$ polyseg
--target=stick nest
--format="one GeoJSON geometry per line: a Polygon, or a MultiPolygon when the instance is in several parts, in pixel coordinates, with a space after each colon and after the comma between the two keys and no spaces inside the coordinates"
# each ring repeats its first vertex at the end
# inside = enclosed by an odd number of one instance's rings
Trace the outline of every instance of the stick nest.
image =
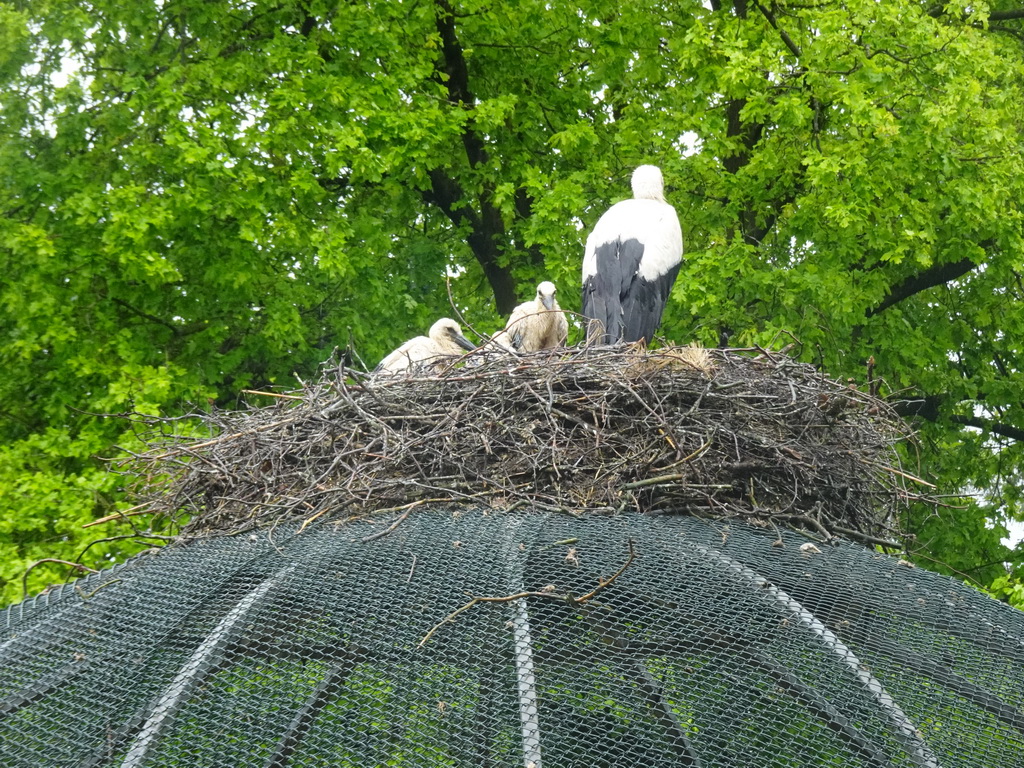
{"type": "Polygon", "coordinates": [[[590,347],[508,356],[468,356],[439,374],[377,380],[339,367],[327,368],[315,384],[242,411],[217,410],[200,416],[213,438],[154,437],[131,470],[139,479],[148,509],[170,518],[183,538],[238,532],[295,520],[335,520],[390,513],[385,520],[425,504],[472,505],[499,511],[520,508],[576,514],[613,514],[626,509],[797,524],[828,536],[838,532],[867,541],[898,535],[895,523],[900,506],[915,495],[907,487],[914,478],[900,469],[896,446],[910,434],[886,402],[820,375],[813,367],[779,355],[674,347],[648,352],[632,347],[590,347]]]}

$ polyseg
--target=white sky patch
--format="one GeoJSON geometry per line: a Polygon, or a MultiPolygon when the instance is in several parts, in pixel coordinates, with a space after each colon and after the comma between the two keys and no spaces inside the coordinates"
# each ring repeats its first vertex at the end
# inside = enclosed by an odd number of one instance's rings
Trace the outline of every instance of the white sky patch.
{"type": "Polygon", "coordinates": [[[703,142],[697,133],[692,131],[686,131],[675,141],[675,147],[682,157],[689,157],[697,154],[701,152],[703,148],[703,142]]]}
{"type": "MultiPolygon", "coordinates": [[[[47,78],[49,87],[55,90],[66,87],[79,73],[83,66],[83,61],[73,54],[70,44],[66,41],[61,44],[60,69],[50,73],[47,78]]],[[[29,81],[38,76],[49,53],[45,51],[38,56],[36,61],[23,66],[21,70],[22,77],[29,81]]],[[[33,110],[38,114],[40,121],[39,125],[49,136],[56,136],[57,130],[55,115],[51,112],[42,113],[41,110],[33,110]]],[[[91,77],[81,77],[83,88],[87,90],[91,81],[91,77]]],[[[36,96],[35,86],[30,86],[28,90],[30,100],[36,96]]],[[[39,32],[38,28],[32,31],[39,32]]],[[[83,110],[86,105],[81,106],[83,110]]]]}
{"type": "MultiPolygon", "coordinates": [[[[1024,521],[1017,521],[1010,519],[997,520],[1008,530],[1007,536],[1002,538],[1001,542],[1006,546],[1012,549],[1024,539],[1024,521]]],[[[968,487],[965,491],[964,496],[973,496],[981,502],[986,501],[990,502],[994,500],[992,496],[988,496],[982,491],[968,487]]],[[[976,417],[984,419],[995,419],[996,415],[988,412],[980,405],[975,405],[974,412],[976,417]]],[[[985,444],[992,452],[998,452],[1002,447],[997,439],[991,439],[985,444]]],[[[964,426],[963,430],[977,434],[981,434],[982,430],[973,426],[964,426]]],[[[987,527],[991,527],[996,523],[990,519],[986,523],[987,527]]],[[[1001,482],[1014,482],[1013,478],[1004,478],[1001,482]]]]}
{"type": "Polygon", "coordinates": [[[1011,520],[1004,523],[1008,531],[1008,535],[1001,540],[1004,545],[1010,548],[1014,547],[1024,539],[1024,522],[1014,521],[1011,520]]]}
{"type": "Polygon", "coordinates": [[[53,74],[50,79],[54,86],[58,88],[66,86],[70,81],[81,69],[83,65],[83,61],[72,54],[69,44],[66,41],[63,45],[63,53],[61,57],[61,69],[53,74]]]}

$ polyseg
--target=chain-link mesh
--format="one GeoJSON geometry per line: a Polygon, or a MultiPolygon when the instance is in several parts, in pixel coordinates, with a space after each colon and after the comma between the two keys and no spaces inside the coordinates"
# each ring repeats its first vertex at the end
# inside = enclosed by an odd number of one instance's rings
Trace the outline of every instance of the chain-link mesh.
{"type": "Polygon", "coordinates": [[[603,766],[1024,766],[1024,622],[1020,613],[947,579],[850,543],[801,549],[807,539],[791,532],[679,517],[491,513],[419,509],[387,536],[361,542],[388,520],[199,541],[143,557],[0,613],[0,765],[12,768],[128,766],[603,766]],[[523,598],[472,602],[477,597],[509,598],[521,592],[537,593],[523,598]]]}

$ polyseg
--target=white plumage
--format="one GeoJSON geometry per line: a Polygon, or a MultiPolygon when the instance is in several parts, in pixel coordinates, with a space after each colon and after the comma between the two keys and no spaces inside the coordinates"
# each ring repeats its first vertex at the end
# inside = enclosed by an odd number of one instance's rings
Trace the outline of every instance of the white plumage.
{"type": "Polygon", "coordinates": [[[632,177],[633,198],[616,203],[600,218],[587,240],[583,269],[582,313],[587,322],[587,343],[610,344],[643,340],[648,344],[660,324],[665,305],[681,264],[683,249],[681,228],[675,209],[664,200],[662,173],[656,166],[642,165],[635,170],[632,177]]]}
{"type": "Polygon", "coordinates": [[[555,297],[556,289],[555,285],[549,281],[539,283],[534,299],[519,305],[513,310],[503,330],[491,338],[493,343],[504,348],[522,352],[529,352],[562,346],[566,343],[568,332],[568,322],[555,297]]]}
{"type": "Polygon", "coordinates": [[[472,350],[476,347],[463,336],[459,325],[451,318],[442,318],[432,325],[427,336],[417,336],[407,341],[384,358],[375,369],[374,373],[380,375],[391,375],[436,370],[454,357],[464,354],[463,350],[472,350]]]}

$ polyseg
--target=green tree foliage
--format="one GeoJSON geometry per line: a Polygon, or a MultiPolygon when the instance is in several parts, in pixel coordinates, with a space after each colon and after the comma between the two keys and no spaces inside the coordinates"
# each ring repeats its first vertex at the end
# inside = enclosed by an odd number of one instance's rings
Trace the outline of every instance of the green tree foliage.
{"type": "MultiPolygon", "coordinates": [[[[120,478],[101,461],[138,442],[130,423],[97,414],[178,413],[193,403],[231,404],[243,388],[295,383],[336,347],[353,345],[369,364],[449,310],[445,274],[460,308],[479,330],[490,331],[545,276],[560,285],[562,306],[577,310],[582,240],[607,204],[628,194],[628,174],[641,161],[660,164],[684,224],[688,255],[662,330],[672,340],[768,345],[785,331],[800,341],[797,352],[832,375],[871,379],[921,423],[921,446],[908,454],[908,470],[964,497],[940,515],[915,514],[910,521],[925,555],[987,584],[1005,575],[1001,522],[1020,515],[1022,264],[1024,9],[1008,5],[860,0],[693,2],[377,0],[370,2],[204,0],[0,2],[0,495],[0,582],[7,600],[20,596],[19,572],[42,556],[75,559],[95,534],[80,525],[125,504],[120,478]]],[[[89,549],[85,561],[93,566],[135,544],[108,542],[89,549]]],[[[36,587],[64,575],[57,567],[33,571],[36,587]]]]}

